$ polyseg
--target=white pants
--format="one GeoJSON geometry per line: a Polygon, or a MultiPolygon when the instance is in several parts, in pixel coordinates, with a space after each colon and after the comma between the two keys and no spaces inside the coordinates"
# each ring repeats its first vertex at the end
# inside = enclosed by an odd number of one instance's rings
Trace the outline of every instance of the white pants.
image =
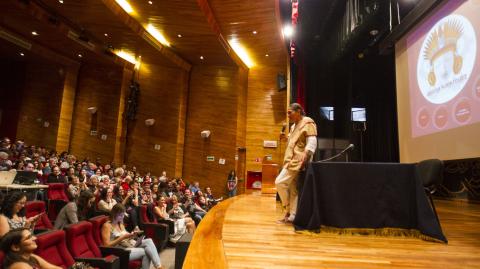
{"type": "Polygon", "coordinates": [[[297,184],[297,179],[299,171],[293,171],[286,169],[282,169],[280,173],[277,177],[275,181],[277,191],[279,195],[283,206],[288,214],[289,212],[291,216],[295,216],[297,208],[298,197],[297,184]]]}
{"type": "Polygon", "coordinates": [[[148,238],[142,240],[142,244],[139,247],[135,248],[128,248],[130,251],[129,261],[136,260],[142,257],[142,269],[150,269],[150,267],[151,261],[156,269],[157,268],[161,266],[161,263],[159,255],[157,250],[152,240],[153,239],[148,238]]]}

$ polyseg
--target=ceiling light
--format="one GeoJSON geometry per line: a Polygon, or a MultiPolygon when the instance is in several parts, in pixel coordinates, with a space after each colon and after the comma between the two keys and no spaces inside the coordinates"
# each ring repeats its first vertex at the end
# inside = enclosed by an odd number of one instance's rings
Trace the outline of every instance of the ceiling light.
{"type": "Polygon", "coordinates": [[[284,25],[283,31],[284,37],[290,38],[293,34],[293,29],[291,25],[286,25],[285,27],[284,25]]]}
{"type": "Polygon", "coordinates": [[[182,35],[180,34],[177,35],[178,38],[182,38],[182,35]]]}
{"type": "Polygon", "coordinates": [[[142,61],[141,56],[140,56],[136,59],[138,59],[135,64],[134,68],[135,70],[139,70],[141,65],[141,59],[142,61]]]}
{"type": "Polygon", "coordinates": [[[152,1],[148,1],[148,2],[151,6],[153,3],[152,1]]]}
{"type": "Polygon", "coordinates": [[[255,35],[257,34],[257,31],[256,32],[255,30],[251,32],[255,35]]]}
{"type": "Polygon", "coordinates": [[[105,33],[104,36],[107,37],[108,37],[108,33],[105,33]]]}
{"type": "Polygon", "coordinates": [[[121,50],[117,51],[114,53],[119,57],[120,57],[125,60],[135,65],[137,62],[134,55],[131,53],[121,50]]]}
{"type": "Polygon", "coordinates": [[[230,45],[238,56],[248,68],[250,68],[255,65],[254,64],[246,50],[243,47],[236,39],[231,39],[229,42],[230,45]]]}
{"type": "Polygon", "coordinates": [[[35,36],[36,36],[40,35],[35,31],[32,31],[31,34],[35,36]]]}
{"type": "Polygon", "coordinates": [[[80,58],[82,58],[84,56],[81,54],[76,55],[80,58]]]}
{"type": "Polygon", "coordinates": [[[62,4],[65,2],[62,0],[58,0],[59,3],[62,4]]]}
{"type": "Polygon", "coordinates": [[[170,46],[170,44],[165,38],[152,24],[148,24],[146,29],[148,33],[149,33],[162,44],[166,46],[170,46]]]}
{"type": "Polygon", "coordinates": [[[204,57],[202,56],[199,57],[201,58],[199,59],[204,60],[204,57]]]}
{"type": "Polygon", "coordinates": [[[128,13],[132,13],[133,11],[133,9],[129,3],[125,0],[115,0],[122,8],[123,9],[128,13]]]}
{"type": "Polygon", "coordinates": [[[20,52],[19,55],[23,57],[24,56],[26,55],[22,52],[20,52]]]}
{"type": "Polygon", "coordinates": [[[269,57],[269,54],[265,54],[265,57],[269,57]]]}

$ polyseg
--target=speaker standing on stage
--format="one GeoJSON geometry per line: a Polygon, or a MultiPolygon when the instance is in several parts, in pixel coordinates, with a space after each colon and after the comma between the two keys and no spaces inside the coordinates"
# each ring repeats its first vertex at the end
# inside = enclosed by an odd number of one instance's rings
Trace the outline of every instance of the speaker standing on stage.
{"type": "Polygon", "coordinates": [[[275,180],[276,188],[281,200],[282,204],[286,211],[285,217],[278,222],[290,223],[294,220],[296,212],[298,199],[297,184],[297,178],[300,170],[304,169],[305,163],[311,160],[317,146],[317,138],[316,140],[317,131],[315,122],[310,118],[305,116],[303,108],[297,103],[292,103],[287,112],[290,122],[294,123],[291,127],[285,154],[282,170],[275,180]]]}

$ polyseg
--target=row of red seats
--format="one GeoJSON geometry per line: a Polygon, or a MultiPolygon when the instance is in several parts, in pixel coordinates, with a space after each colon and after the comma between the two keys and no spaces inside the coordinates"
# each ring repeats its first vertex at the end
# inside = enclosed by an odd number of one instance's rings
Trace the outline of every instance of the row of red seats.
{"type": "MultiPolygon", "coordinates": [[[[52,230],[38,234],[36,242],[37,246],[35,253],[43,258],[48,262],[66,269],[73,265],[76,262],[86,262],[95,268],[108,269],[133,269],[141,267],[141,260],[129,261],[129,250],[117,247],[103,247],[101,237],[101,229],[104,223],[108,220],[108,216],[98,216],[86,221],[82,221],[78,223],[69,225],[63,230],[52,230]]],[[[3,269],[3,261],[4,255],[0,251],[0,269],[3,269]]]]}

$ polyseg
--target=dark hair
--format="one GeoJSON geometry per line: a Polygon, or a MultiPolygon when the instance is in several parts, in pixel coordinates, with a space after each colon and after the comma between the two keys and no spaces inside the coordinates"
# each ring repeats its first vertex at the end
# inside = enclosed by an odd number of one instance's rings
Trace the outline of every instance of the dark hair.
{"type": "Polygon", "coordinates": [[[87,219],[89,217],[88,210],[89,212],[90,208],[88,205],[90,199],[94,197],[95,197],[91,191],[87,190],[81,192],[79,197],[78,197],[76,202],[77,206],[77,211],[78,219],[81,220],[87,219]]]}
{"type": "Polygon", "coordinates": [[[3,268],[9,268],[13,264],[17,262],[23,262],[28,264],[34,268],[39,268],[39,264],[37,260],[32,256],[28,260],[24,258],[21,254],[12,250],[11,247],[14,245],[18,245],[21,243],[23,236],[23,231],[28,230],[27,228],[19,228],[9,231],[2,239],[0,249],[4,252],[5,256],[3,263],[3,268]]]}
{"type": "Polygon", "coordinates": [[[101,190],[100,199],[105,200],[106,200],[108,191],[109,191],[109,188],[105,188],[105,187],[101,190]]]}
{"type": "Polygon", "coordinates": [[[295,111],[300,112],[301,115],[304,116],[305,116],[305,112],[303,108],[300,104],[296,103],[291,103],[289,107],[291,109],[295,111]]]}
{"type": "Polygon", "coordinates": [[[121,213],[125,213],[126,211],[126,209],[124,205],[120,203],[118,203],[114,205],[110,212],[110,213],[109,217],[111,221],[119,214],[121,213]]]}
{"type": "MultiPolygon", "coordinates": [[[[16,191],[9,193],[6,197],[3,205],[1,210],[3,215],[7,216],[6,217],[11,219],[13,216],[13,208],[17,202],[26,197],[25,193],[24,193],[20,191],[16,191]]],[[[19,216],[24,216],[24,209],[23,207],[21,211],[16,214],[19,216]]]]}

